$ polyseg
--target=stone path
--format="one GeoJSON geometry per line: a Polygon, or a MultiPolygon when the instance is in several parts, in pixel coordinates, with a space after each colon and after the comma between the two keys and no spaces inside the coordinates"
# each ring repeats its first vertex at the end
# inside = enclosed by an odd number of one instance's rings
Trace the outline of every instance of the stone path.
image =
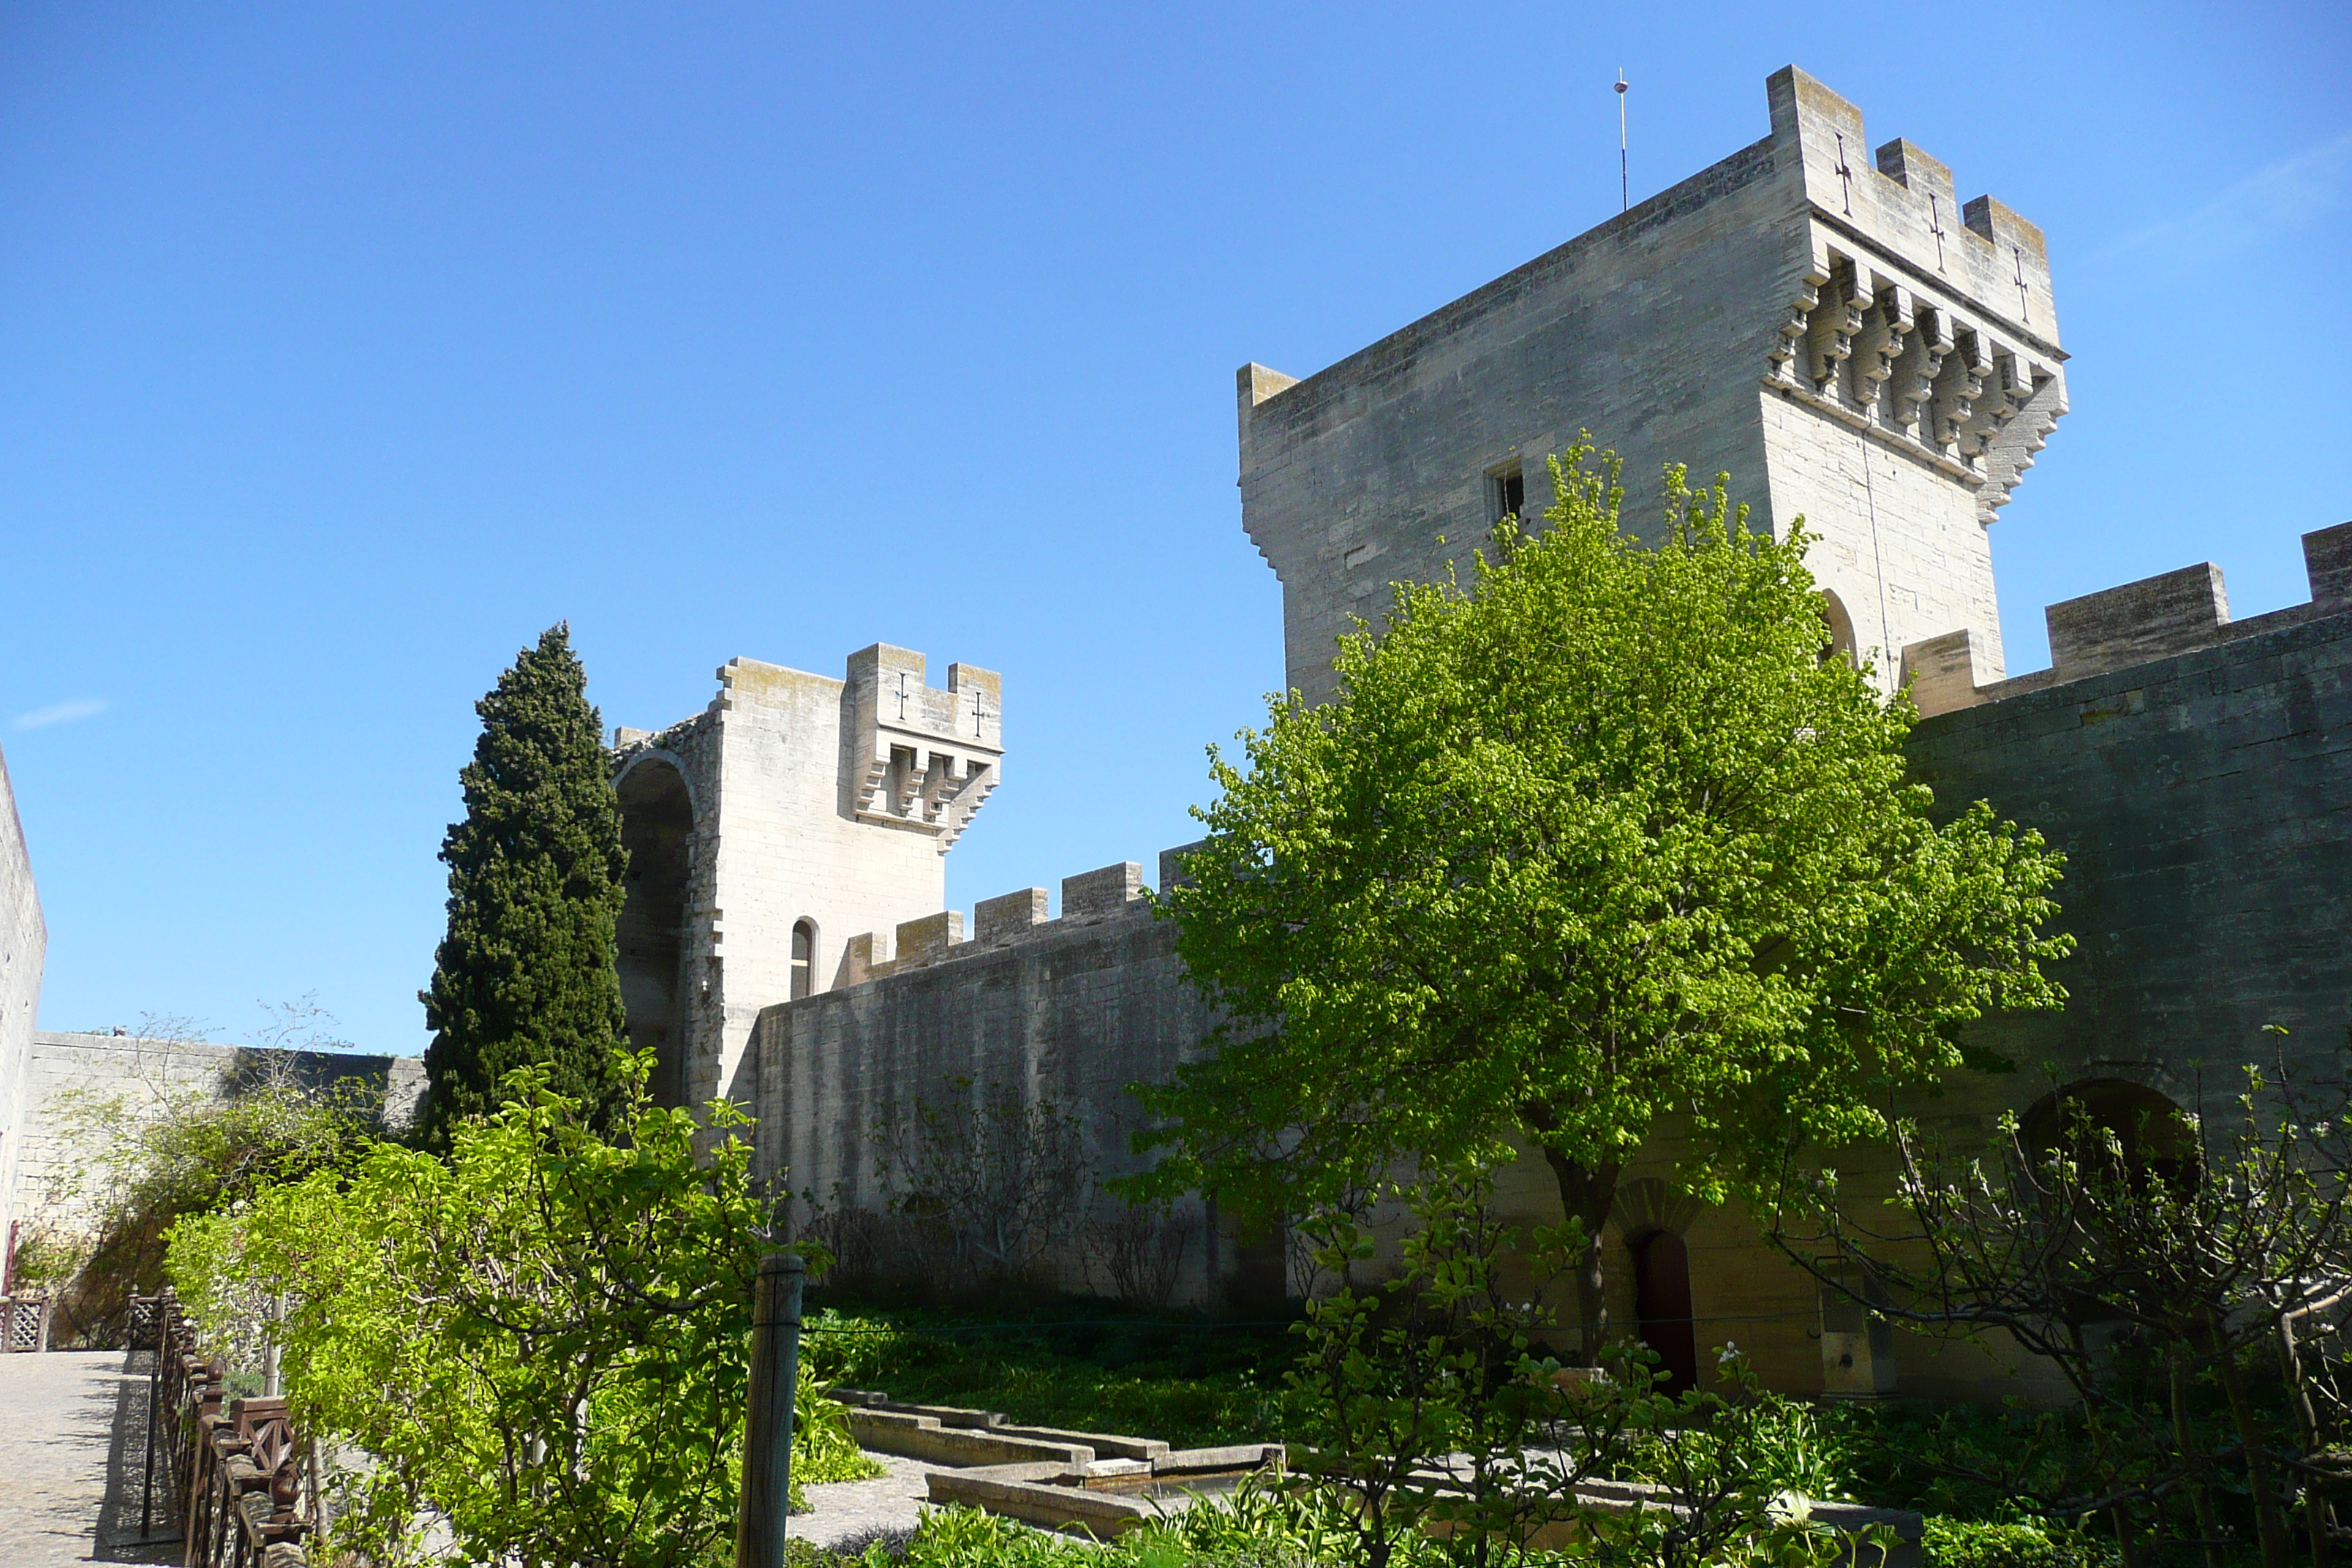
{"type": "Polygon", "coordinates": [[[895,1456],[868,1454],[888,1470],[885,1476],[868,1480],[807,1486],[803,1489],[813,1511],[792,1516],[787,1533],[829,1550],[861,1545],[878,1537],[911,1534],[928,1500],[925,1476],[944,1467],[895,1456]]]}
{"type": "MultiPolygon", "coordinates": [[[[145,1355],[118,1352],[0,1354],[0,1564],[7,1568],[47,1568],[90,1563],[167,1563],[178,1561],[176,1541],[142,1544],[139,1537],[147,1391],[145,1355]]],[[[813,1511],[792,1518],[789,1533],[827,1548],[856,1547],[877,1538],[902,1537],[913,1531],[927,1502],[925,1476],[940,1467],[894,1456],[874,1455],[887,1473],[875,1479],[806,1487],[813,1511]]]]}
{"type": "Polygon", "coordinates": [[[156,1563],[176,1561],[176,1543],[138,1544],[141,1479],[148,1384],[143,1358],[115,1352],[0,1354],[0,1562],[11,1568],[42,1568],[94,1562],[156,1563]]]}

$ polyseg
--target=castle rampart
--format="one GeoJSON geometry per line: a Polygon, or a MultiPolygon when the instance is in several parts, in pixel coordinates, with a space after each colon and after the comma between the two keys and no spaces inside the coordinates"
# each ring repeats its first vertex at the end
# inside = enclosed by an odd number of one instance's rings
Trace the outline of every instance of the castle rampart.
{"type": "Polygon", "coordinates": [[[2002,680],[1983,680],[1984,663],[1974,634],[1965,628],[1906,648],[1904,670],[1922,715],[1932,715],[2005,699],[2177,654],[2236,641],[2352,609],[2352,521],[2303,535],[2310,601],[2240,621],[2231,619],[2222,573],[2208,562],[2050,605],[2044,611],[2053,660],[2051,668],[2002,680]]]}

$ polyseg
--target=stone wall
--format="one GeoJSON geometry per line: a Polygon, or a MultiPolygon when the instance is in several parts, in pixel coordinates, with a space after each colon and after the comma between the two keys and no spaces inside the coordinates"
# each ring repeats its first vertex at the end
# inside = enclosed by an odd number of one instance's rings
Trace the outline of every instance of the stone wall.
{"type": "Polygon", "coordinates": [[[15,1223],[25,1211],[19,1190],[29,1103],[27,1087],[46,946],[46,931],[26,843],[4,759],[0,756],[0,1275],[5,1275],[15,1223]]]}
{"type": "MultiPolygon", "coordinates": [[[[1986,798],[2003,815],[2034,826],[2068,856],[2061,920],[2081,945],[2055,972],[2072,998],[2064,1014],[2016,1018],[1980,1034],[2029,1072],[2049,1061],[2069,1075],[2131,1077],[2188,1103],[2196,1091],[2194,1062],[2217,1069],[2265,1053],[2264,1024],[2286,1026],[2296,1056],[2332,1067],[2352,1022],[2352,604],[2326,598],[2326,562],[2352,552],[2352,523],[2311,536],[2315,603],[2239,624],[2206,622],[2205,647],[2068,678],[2063,663],[2046,684],[1923,720],[1914,735],[1914,766],[1947,807],[1986,798]]],[[[2169,594],[2114,590],[2162,619],[2169,594]]],[[[2219,590],[2219,571],[2206,564],[2187,574],[2219,590]]],[[[2108,635],[2128,647],[2130,636],[2110,619],[2108,635]]]]}
{"type": "MultiPolygon", "coordinates": [[[[820,1210],[880,1212],[893,1195],[881,1145],[921,1107],[950,1108],[1004,1090],[1077,1114],[1098,1180],[1142,1169],[1129,1142],[1138,1119],[1127,1085],[1163,1080],[1201,1048],[1212,1025],[1207,1007],[1184,979],[1171,923],[1153,917],[1134,862],[1064,880],[1060,918],[1045,920],[1046,890],[1037,888],[983,903],[972,940],[946,941],[946,922],[910,922],[899,931],[900,956],[877,975],[761,1013],[752,1043],[757,1069],[758,1173],[777,1175],[820,1210]],[[941,941],[919,948],[908,927],[940,923],[941,941]]],[[[1179,1217],[1195,1228],[1178,1285],[1181,1300],[1208,1303],[1244,1289],[1279,1293],[1278,1239],[1242,1239],[1194,1207],[1179,1217]]],[[[1092,1285],[1081,1247],[1059,1258],[1059,1282],[1074,1290],[1092,1285]]],[[[1082,1211],[1110,1201],[1097,1193],[1071,1193],[1070,1203],[1082,1211]]],[[[1173,850],[1161,858],[1162,886],[1173,872],[1173,850]]]]}
{"type": "Polygon", "coordinates": [[[1759,525],[1784,533],[1801,515],[1820,540],[1811,563],[1891,687],[1904,647],[1966,627],[1990,675],[2000,674],[1999,621],[1985,530],[2065,407],[2061,350],[2041,232],[1988,196],[1959,204],[1948,169],[1899,138],[1869,159],[1859,110],[1791,67],[1768,82],[1771,134],[1603,225],[1303,381],[1253,363],[1239,372],[1240,479],[1245,527],[1283,581],[1288,683],[1316,701],[1330,696],[1332,644],[1357,616],[1378,621],[1393,581],[1433,581],[1488,538],[1517,475],[1527,517],[1550,503],[1545,462],[1585,430],[1624,458],[1627,524],[1647,534],[1659,526],[1662,465],[1684,462],[1700,483],[1725,470],[1759,525]]]}
{"type": "Polygon", "coordinates": [[[41,1032],[32,1035],[26,1061],[25,1135],[18,1173],[18,1211],[27,1226],[73,1235],[88,1228],[96,1194],[83,1189],[78,1173],[89,1169],[115,1140],[190,1100],[233,1096],[243,1085],[283,1072],[321,1085],[354,1077],[383,1085],[387,1115],[396,1123],[405,1123],[425,1084],[422,1058],[356,1053],[277,1050],[205,1042],[142,1038],[135,1036],[41,1032]]]}

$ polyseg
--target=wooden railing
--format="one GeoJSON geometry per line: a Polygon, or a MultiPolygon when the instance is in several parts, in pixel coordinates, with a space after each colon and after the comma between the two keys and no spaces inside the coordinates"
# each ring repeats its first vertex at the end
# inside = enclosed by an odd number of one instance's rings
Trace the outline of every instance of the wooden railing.
{"type": "Polygon", "coordinates": [[[169,1293],[133,1301],[133,1342],[152,1351],[142,1535],[148,1538],[159,1514],[181,1526],[184,1568],[304,1568],[320,1520],[316,1452],[295,1432],[283,1397],[226,1397],[225,1362],[202,1351],[194,1327],[169,1293]]]}

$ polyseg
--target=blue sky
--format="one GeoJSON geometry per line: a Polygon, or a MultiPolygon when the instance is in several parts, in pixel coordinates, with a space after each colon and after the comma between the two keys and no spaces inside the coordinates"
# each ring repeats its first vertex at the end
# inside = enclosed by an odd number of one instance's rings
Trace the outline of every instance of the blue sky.
{"type": "Polygon", "coordinates": [[[1862,105],[1874,142],[1904,134],[2048,230],[2074,407],[1993,535],[2012,672],[2045,663],[2042,604],[2210,557],[2241,615],[2303,599],[2298,534],[2352,516],[2352,14],[2339,4],[2046,5],[1953,16],[1754,6],[1409,5],[971,6],[16,5],[0,18],[0,724],[51,932],[43,1026],[86,1027],[183,1014],[239,1037],[270,1003],[314,994],[362,1047],[415,1051],[445,889],[436,853],[476,727],[471,703],[541,627],[569,616],[607,724],[662,725],[705,705],[717,665],[738,654],[824,672],[877,638],[1004,672],[1007,780],[949,862],[958,905],[1187,840],[1207,743],[1252,721],[1282,675],[1277,585],[1238,527],[1231,373],[1248,359],[1307,374],[1616,211],[1615,71],[1629,75],[1637,200],[1765,133],[1764,77],[1793,59],[1862,105]]]}

